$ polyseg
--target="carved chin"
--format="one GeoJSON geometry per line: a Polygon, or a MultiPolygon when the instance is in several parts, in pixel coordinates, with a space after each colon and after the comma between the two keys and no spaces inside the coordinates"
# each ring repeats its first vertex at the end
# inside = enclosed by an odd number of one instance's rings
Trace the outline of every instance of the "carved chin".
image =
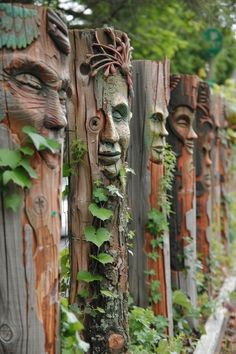
{"type": "Polygon", "coordinates": [[[112,179],[118,176],[119,173],[122,165],[121,160],[119,160],[115,163],[110,165],[103,165],[102,171],[107,178],[112,179]]]}
{"type": "Polygon", "coordinates": [[[53,153],[47,150],[39,151],[40,155],[50,169],[54,169],[58,166],[58,162],[60,158],[60,154],[58,153],[53,154],[53,153]]]}
{"type": "Polygon", "coordinates": [[[158,164],[162,164],[163,162],[163,149],[158,151],[154,149],[152,149],[151,152],[150,160],[154,163],[158,164]]]}

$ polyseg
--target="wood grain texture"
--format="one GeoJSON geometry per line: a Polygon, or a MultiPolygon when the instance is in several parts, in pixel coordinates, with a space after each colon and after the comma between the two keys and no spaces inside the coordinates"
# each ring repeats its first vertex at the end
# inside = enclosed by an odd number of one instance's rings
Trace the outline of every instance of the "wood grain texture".
{"type": "MultiPolygon", "coordinates": [[[[124,194],[125,186],[120,184],[119,175],[120,169],[125,162],[127,145],[129,138],[129,119],[130,111],[128,94],[129,90],[128,75],[121,73],[119,66],[112,68],[113,76],[109,71],[111,67],[107,65],[106,69],[93,73],[93,67],[96,63],[96,54],[103,55],[109,47],[105,47],[100,54],[101,44],[105,46],[111,44],[115,48],[114,38],[126,42],[126,37],[121,32],[104,29],[103,30],[71,31],[70,36],[73,55],[70,68],[72,80],[72,95],[69,105],[69,148],[74,140],[84,142],[86,146],[86,152],[75,175],[70,177],[69,217],[71,244],[72,275],[70,289],[70,302],[77,302],[82,308],[86,305],[94,309],[102,306],[104,313],[97,312],[94,317],[88,315],[85,320],[86,324],[85,337],[90,344],[90,353],[127,353],[128,323],[127,254],[127,222],[125,215],[127,208],[125,199],[111,198],[109,205],[114,214],[111,221],[105,222],[103,226],[111,231],[111,239],[102,246],[99,250],[112,256],[114,260],[112,264],[102,265],[92,259],[89,255],[97,255],[99,251],[97,247],[85,241],[84,228],[87,225],[99,226],[98,222],[87,209],[92,199],[93,182],[100,179],[104,185],[115,184],[124,194]],[[77,272],[86,270],[103,275],[103,280],[89,285],[83,282],[77,282],[77,272]],[[119,110],[122,105],[127,114],[120,122],[114,121],[113,112],[119,110]],[[116,149],[120,149],[114,164],[110,163],[112,159],[106,155],[105,147],[111,152],[116,149]],[[77,295],[84,288],[88,288],[89,296],[86,302],[77,295]],[[110,290],[114,295],[113,299],[100,294],[101,289],[110,290]],[[108,165],[103,160],[109,160],[108,165]]],[[[70,153],[69,159],[73,158],[70,153]]]]}
{"type": "Polygon", "coordinates": [[[153,208],[161,211],[160,201],[161,183],[163,176],[163,147],[165,144],[165,125],[167,114],[167,107],[169,99],[169,71],[168,62],[142,61],[133,61],[134,97],[132,106],[133,116],[131,123],[131,140],[129,152],[129,165],[135,170],[135,175],[130,178],[129,187],[129,201],[132,212],[132,222],[130,228],[134,230],[136,234],[133,251],[134,256],[130,256],[129,263],[129,274],[130,290],[136,305],[145,306],[149,303],[150,289],[150,283],[157,280],[160,284],[159,291],[162,299],[152,305],[155,315],[159,314],[169,318],[169,332],[172,333],[172,310],[170,286],[170,273],[169,242],[164,241],[164,245],[163,249],[157,247],[158,259],[154,261],[147,255],[155,251],[151,245],[151,241],[157,237],[168,237],[168,234],[162,235],[151,235],[146,229],[148,211],[153,208]],[[151,276],[146,275],[145,271],[155,270],[155,275],[151,276]]]}
{"type": "Polygon", "coordinates": [[[212,165],[211,154],[213,146],[214,131],[213,122],[210,109],[210,91],[206,82],[200,82],[198,90],[198,95],[196,117],[195,121],[196,131],[198,135],[195,148],[196,162],[196,182],[197,204],[197,248],[198,256],[202,263],[204,273],[206,274],[210,272],[210,247],[211,238],[210,240],[211,224],[211,213],[209,210],[211,194],[210,195],[211,187],[212,165]]]}
{"type": "MultiPolygon", "coordinates": [[[[58,345],[59,282],[60,212],[61,184],[61,153],[60,148],[54,154],[47,150],[36,152],[30,159],[30,163],[37,175],[37,179],[32,179],[32,187],[28,190],[16,190],[22,197],[22,204],[19,210],[13,212],[5,208],[3,202],[3,194],[1,190],[0,222],[1,264],[3,270],[0,277],[0,322],[0,351],[9,353],[46,354],[53,354],[58,353],[58,345]]],[[[68,80],[68,70],[66,66],[67,56],[60,48],[60,39],[55,42],[47,33],[48,14],[46,8],[13,4],[14,10],[26,12],[31,9],[37,14],[38,36],[33,40],[28,39],[25,46],[17,47],[23,49],[8,49],[5,44],[1,52],[1,68],[0,94],[3,101],[3,117],[0,121],[0,137],[1,147],[12,149],[28,143],[22,128],[27,125],[34,126],[38,133],[62,143],[66,123],[65,110],[66,89],[65,85],[68,80]]],[[[53,17],[54,29],[58,31],[58,39],[63,23],[62,19],[53,17]]],[[[29,34],[26,20],[21,29],[24,28],[26,38],[29,34]]],[[[11,31],[12,37],[18,29],[14,27],[11,31]]],[[[14,191],[16,187],[12,186],[10,190],[14,191]]]]}
{"type": "MultiPolygon", "coordinates": [[[[173,214],[170,215],[170,240],[171,258],[172,280],[172,286],[185,292],[189,297],[195,308],[197,304],[196,273],[195,265],[196,263],[196,201],[195,178],[195,170],[193,162],[193,154],[194,142],[197,136],[193,129],[193,122],[196,111],[198,82],[197,76],[183,75],[171,75],[171,95],[169,107],[169,116],[167,120],[167,127],[169,134],[167,139],[176,154],[177,158],[175,177],[172,189],[172,210],[173,214]]],[[[197,327],[197,321],[193,320],[190,325],[197,327]]]]}

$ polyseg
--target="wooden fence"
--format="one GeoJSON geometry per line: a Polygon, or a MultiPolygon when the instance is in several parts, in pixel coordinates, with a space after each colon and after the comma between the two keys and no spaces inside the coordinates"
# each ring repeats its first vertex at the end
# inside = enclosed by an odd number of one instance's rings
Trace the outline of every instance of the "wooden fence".
{"type": "MultiPolygon", "coordinates": [[[[213,237],[229,253],[227,195],[229,186],[228,161],[230,150],[226,132],[228,126],[224,99],[211,93],[207,83],[192,75],[170,75],[168,60],[158,61],[143,60],[131,62],[131,48],[127,34],[109,28],[93,30],[72,30],[69,34],[63,19],[56,12],[39,7],[13,4],[0,4],[0,15],[13,21],[1,25],[0,42],[1,55],[0,66],[0,260],[1,267],[0,286],[0,353],[59,354],[59,270],[61,175],[61,150],[55,140],[62,145],[67,114],[68,121],[67,148],[67,167],[69,176],[68,223],[71,262],[70,303],[86,308],[84,337],[90,344],[90,353],[128,353],[128,297],[129,291],[136,306],[152,306],[154,313],[168,318],[168,333],[173,335],[172,290],[179,289],[187,295],[195,308],[198,304],[196,273],[197,260],[201,261],[204,273],[210,275],[213,237]],[[173,165],[173,179],[171,185],[165,186],[170,175],[168,160],[174,154],[176,160],[173,165]],[[134,230],[136,235],[130,248],[130,236],[134,230]],[[135,171],[131,176],[129,166],[135,171]]],[[[206,287],[212,295],[211,282],[207,276],[206,287]]],[[[197,329],[198,321],[189,319],[191,326],[197,329]]]]}

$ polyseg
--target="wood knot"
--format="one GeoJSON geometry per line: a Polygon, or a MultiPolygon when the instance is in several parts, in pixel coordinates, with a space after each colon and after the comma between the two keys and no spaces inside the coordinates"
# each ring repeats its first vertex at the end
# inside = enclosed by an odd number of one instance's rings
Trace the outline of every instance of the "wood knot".
{"type": "Polygon", "coordinates": [[[114,333],[110,335],[108,339],[108,345],[110,350],[112,350],[112,353],[119,353],[119,350],[123,349],[124,345],[125,345],[125,341],[124,337],[120,334],[116,334],[114,333]]]}
{"type": "Polygon", "coordinates": [[[13,332],[11,328],[10,328],[8,324],[2,324],[0,327],[0,340],[4,341],[5,342],[10,342],[13,337],[13,332]]]}

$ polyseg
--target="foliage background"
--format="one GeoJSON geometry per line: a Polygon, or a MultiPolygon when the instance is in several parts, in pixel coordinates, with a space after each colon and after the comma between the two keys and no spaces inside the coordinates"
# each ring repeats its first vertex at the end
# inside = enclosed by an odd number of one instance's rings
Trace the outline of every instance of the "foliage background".
{"type": "Polygon", "coordinates": [[[160,60],[166,56],[171,60],[171,73],[180,73],[196,74],[205,80],[209,74],[215,83],[221,84],[233,74],[236,64],[236,35],[234,31],[234,26],[236,32],[236,0],[230,0],[137,0],[38,0],[37,3],[44,4],[60,9],[67,17],[70,27],[85,28],[93,28],[107,26],[116,28],[128,33],[134,50],[133,59],[145,59],[160,60]],[[223,49],[212,59],[206,55],[206,44],[203,39],[203,32],[212,27],[217,29],[223,34],[223,49]],[[209,64],[211,68],[211,74],[208,73],[209,64]]]}

